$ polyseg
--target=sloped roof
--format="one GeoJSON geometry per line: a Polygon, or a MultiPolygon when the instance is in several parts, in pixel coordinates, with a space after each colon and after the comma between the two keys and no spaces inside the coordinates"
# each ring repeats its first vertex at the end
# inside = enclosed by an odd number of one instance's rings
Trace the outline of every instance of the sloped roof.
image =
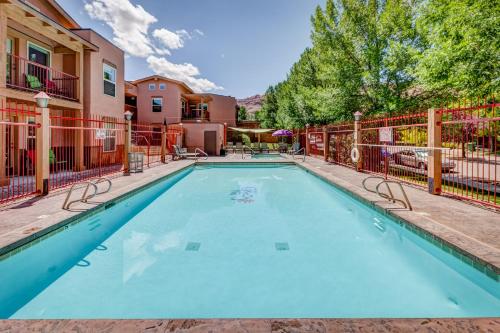
{"type": "Polygon", "coordinates": [[[129,82],[135,85],[136,85],[143,82],[154,80],[162,80],[176,84],[182,86],[191,93],[195,93],[194,92],[189,86],[187,86],[184,82],[172,79],[159,75],[153,75],[144,78],[129,82]]]}

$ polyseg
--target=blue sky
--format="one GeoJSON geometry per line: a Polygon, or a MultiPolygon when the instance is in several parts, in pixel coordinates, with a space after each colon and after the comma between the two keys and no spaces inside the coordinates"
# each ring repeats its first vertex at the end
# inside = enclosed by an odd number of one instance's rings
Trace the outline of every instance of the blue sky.
{"type": "Polygon", "coordinates": [[[239,98],[264,92],[267,87],[284,79],[289,69],[305,48],[310,45],[310,18],[317,4],[323,4],[324,0],[57,0],[84,28],[91,28],[113,41],[127,52],[126,67],[126,79],[131,80],[156,73],[182,80],[198,91],[207,91],[235,96],[239,98]]]}

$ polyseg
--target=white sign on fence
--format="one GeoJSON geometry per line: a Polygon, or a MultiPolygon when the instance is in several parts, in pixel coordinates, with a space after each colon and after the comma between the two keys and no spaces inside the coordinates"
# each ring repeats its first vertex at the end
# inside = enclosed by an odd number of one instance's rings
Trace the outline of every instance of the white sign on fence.
{"type": "Polygon", "coordinates": [[[392,142],[393,140],[393,134],[392,127],[384,127],[379,129],[379,141],[382,142],[392,142]]]}
{"type": "Polygon", "coordinates": [[[96,129],[95,132],[96,130],[95,134],[95,138],[98,140],[102,140],[106,139],[106,130],[104,129],[96,129]]]}

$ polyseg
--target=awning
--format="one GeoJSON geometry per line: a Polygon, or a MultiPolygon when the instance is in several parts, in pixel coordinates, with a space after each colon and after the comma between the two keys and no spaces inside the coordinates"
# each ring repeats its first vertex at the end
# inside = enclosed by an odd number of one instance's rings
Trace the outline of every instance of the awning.
{"type": "Polygon", "coordinates": [[[275,130],[273,129],[252,129],[242,128],[228,127],[228,129],[239,132],[243,133],[247,133],[260,134],[272,132],[275,130]]]}

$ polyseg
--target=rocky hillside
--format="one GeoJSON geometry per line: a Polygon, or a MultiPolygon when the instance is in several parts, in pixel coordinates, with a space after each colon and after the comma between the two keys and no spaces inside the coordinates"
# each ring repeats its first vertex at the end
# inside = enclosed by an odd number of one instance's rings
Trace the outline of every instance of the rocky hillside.
{"type": "Polygon", "coordinates": [[[257,95],[249,97],[242,99],[238,99],[237,101],[239,106],[244,106],[247,110],[248,113],[254,114],[261,109],[263,100],[263,96],[261,95],[257,95]]]}

